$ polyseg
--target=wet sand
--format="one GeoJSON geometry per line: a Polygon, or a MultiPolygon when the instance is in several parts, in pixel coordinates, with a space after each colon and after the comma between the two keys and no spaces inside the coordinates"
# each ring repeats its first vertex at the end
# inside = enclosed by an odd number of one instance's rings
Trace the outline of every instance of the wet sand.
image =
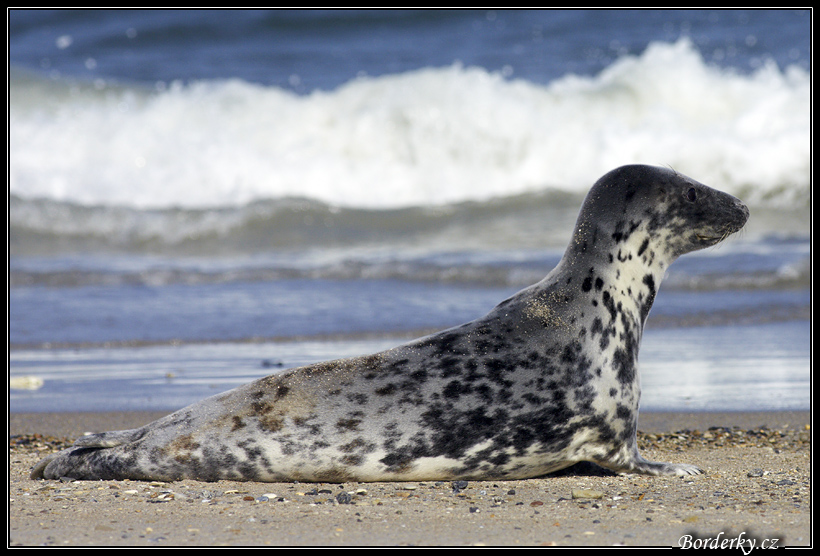
{"type": "Polygon", "coordinates": [[[9,546],[250,546],[257,545],[290,546],[670,546],[726,543],[742,540],[803,547],[811,544],[810,412],[763,412],[759,413],[642,413],[639,440],[645,458],[695,464],[707,471],[705,475],[683,478],[673,477],[617,476],[585,463],[544,478],[516,481],[315,484],[218,482],[60,481],[30,480],[29,470],[41,457],[65,445],[84,432],[138,427],[159,417],[164,413],[62,413],[10,414],[9,419],[9,546]]]}

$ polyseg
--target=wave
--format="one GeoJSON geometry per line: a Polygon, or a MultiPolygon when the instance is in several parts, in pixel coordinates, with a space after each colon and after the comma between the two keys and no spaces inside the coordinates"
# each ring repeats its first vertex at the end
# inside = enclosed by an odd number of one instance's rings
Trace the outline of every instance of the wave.
{"type": "MultiPolygon", "coordinates": [[[[68,269],[45,272],[39,269],[12,268],[9,273],[9,287],[80,287],[95,286],[118,287],[140,286],[157,287],[182,284],[189,286],[242,283],[318,280],[346,281],[363,280],[371,282],[393,280],[441,284],[460,284],[472,287],[493,288],[522,288],[538,282],[547,275],[559,258],[553,255],[540,257],[515,264],[509,261],[490,264],[474,264],[446,265],[438,261],[398,259],[389,261],[347,260],[305,268],[299,265],[241,266],[229,269],[205,269],[183,266],[152,266],[144,269],[119,271],[91,269],[68,269]]],[[[698,275],[672,272],[664,287],[664,291],[710,292],[716,291],[799,290],[807,291],[811,283],[810,262],[808,258],[801,261],[785,263],[777,268],[744,274],[733,273],[698,275]]]]}
{"type": "MultiPolygon", "coordinates": [[[[529,195],[483,203],[465,203],[444,208],[415,208],[374,211],[334,208],[308,200],[266,201],[235,209],[203,210],[141,210],[106,206],[87,207],[49,201],[25,201],[12,196],[11,205],[9,287],[155,286],[267,282],[294,280],[394,280],[493,287],[521,287],[540,281],[558,262],[569,239],[580,198],[560,193],[529,195]]],[[[811,245],[805,216],[792,211],[772,216],[763,211],[754,213],[765,233],[741,234],[712,249],[690,254],[676,263],[664,283],[666,288],[693,291],[806,289],[811,285],[811,245]],[[792,230],[784,227],[784,219],[791,219],[792,230]]]]}
{"type": "MultiPolygon", "coordinates": [[[[621,164],[635,162],[668,165],[703,182],[753,202],[807,206],[810,186],[810,73],[795,66],[781,69],[769,62],[750,75],[708,65],[687,38],[672,43],[651,43],[642,55],[621,57],[595,77],[567,75],[543,86],[481,69],[456,65],[377,77],[360,77],[334,90],[300,96],[282,89],[235,80],[160,84],[152,90],[124,84],[43,79],[12,70],[10,78],[9,191],[15,197],[90,206],[106,205],[148,211],[139,226],[151,220],[150,210],[201,210],[202,226],[210,210],[228,210],[257,202],[298,198],[329,207],[394,211],[414,207],[438,207],[539,193],[552,189],[579,196],[603,173],[621,164]]],[[[133,233],[128,220],[111,223],[114,233],[133,233]]]]}
{"type": "Polygon", "coordinates": [[[86,251],[177,255],[238,256],[275,252],[282,253],[342,248],[348,251],[388,248],[392,251],[420,249],[426,252],[456,249],[463,251],[563,247],[569,239],[581,197],[551,191],[494,199],[483,203],[467,202],[451,205],[374,210],[335,207],[314,200],[298,198],[257,201],[241,206],[204,209],[140,209],[128,206],[88,205],[43,199],[25,199],[13,194],[9,197],[9,244],[11,253],[19,255],[45,255],[86,251]]]}

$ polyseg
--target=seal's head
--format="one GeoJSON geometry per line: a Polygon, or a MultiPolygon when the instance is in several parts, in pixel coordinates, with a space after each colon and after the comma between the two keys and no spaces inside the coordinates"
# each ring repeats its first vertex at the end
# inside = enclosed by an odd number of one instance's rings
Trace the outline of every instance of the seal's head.
{"type": "Polygon", "coordinates": [[[643,253],[651,249],[665,266],[683,254],[717,244],[731,234],[740,230],[748,220],[749,210],[741,201],[730,195],[711,188],[668,168],[640,165],[626,165],[611,171],[597,181],[585,199],[576,227],[574,255],[599,253],[609,255],[618,244],[637,243],[637,253],[643,253]]]}

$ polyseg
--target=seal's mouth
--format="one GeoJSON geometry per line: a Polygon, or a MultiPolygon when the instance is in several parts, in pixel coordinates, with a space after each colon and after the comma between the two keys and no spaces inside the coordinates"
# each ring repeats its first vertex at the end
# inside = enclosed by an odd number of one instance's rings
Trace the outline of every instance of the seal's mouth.
{"type": "Polygon", "coordinates": [[[731,228],[726,230],[726,231],[719,235],[707,235],[699,233],[695,233],[695,237],[699,243],[706,245],[713,245],[721,242],[740,229],[731,228]]]}

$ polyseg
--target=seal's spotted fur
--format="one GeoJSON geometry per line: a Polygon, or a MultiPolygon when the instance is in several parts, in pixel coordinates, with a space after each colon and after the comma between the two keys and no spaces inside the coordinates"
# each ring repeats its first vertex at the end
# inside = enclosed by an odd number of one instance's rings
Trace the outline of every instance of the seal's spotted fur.
{"type": "Polygon", "coordinates": [[[649,462],[640,456],[635,442],[640,392],[637,359],[644,323],[668,265],[682,254],[717,243],[746,224],[749,210],[736,199],[665,168],[626,165],[607,174],[594,185],[583,204],[570,245],[560,263],[545,279],[509,298],[480,319],[370,356],[321,363],[270,376],[192,405],[141,428],[83,436],[73,447],[39,462],[31,476],[48,478],[172,480],[186,478],[205,480],[304,481],[479,479],[512,479],[538,476],[586,459],[618,472],[685,475],[701,473],[693,465],[649,462]]]}

